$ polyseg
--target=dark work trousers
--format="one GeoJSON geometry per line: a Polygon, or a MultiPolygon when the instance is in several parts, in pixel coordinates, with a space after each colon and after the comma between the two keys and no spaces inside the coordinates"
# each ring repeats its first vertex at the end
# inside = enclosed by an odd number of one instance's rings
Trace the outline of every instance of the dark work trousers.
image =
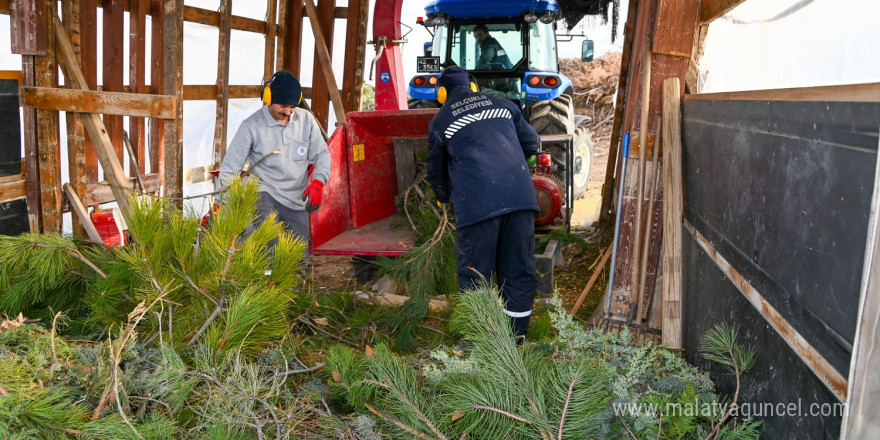
{"type": "MultiPolygon", "coordinates": [[[[258,213],[257,224],[261,223],[268,217],[271,212],[276,212],[277,220],[283,225],[284,229],[291,232],[297,238],[310,245],[310,230],[309,215],[307,211],[293,210],[279,203],[272,197],[268,193],[260,192],[260,199],[258,205],[258,213]]],[[[278,240],[275,239],[269,243],[269,260],[274,262],[275,248],[278,240]]],[[[308,247],[300,267],[305,270],[308,266],[308,247]]]]}
{"type": "Polygon", "coordinates": [[[531,211],[518,211],[489,219],[469,226],[458,228],[456,246],[458,283],[462,292],[472,289],[483,281],[483,276],[490,284],[494,274],[497,278],[501,297],[505,305],[505,313],[510,317],[515,336],[525,336],[528,327],[537,285],[534,252],[535,241],[534,226],[535,213],[531,211]]]}

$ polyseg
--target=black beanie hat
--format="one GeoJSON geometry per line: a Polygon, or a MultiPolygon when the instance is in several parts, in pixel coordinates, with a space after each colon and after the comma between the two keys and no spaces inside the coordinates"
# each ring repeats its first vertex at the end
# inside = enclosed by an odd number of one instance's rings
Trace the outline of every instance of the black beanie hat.
{"type": "Polygon", "coordinates": [[[294,75],[288,72],[282,72],[275,76],[270,84],[271,96],[271,104],[290,105],[299,105],[302,92],[301,85],[294,75]]]}
{"type": "Polygon", "coordinates": [[[439,85],[451,89],[460,86],[469,87],[469,74],[464,70],[457,66],[452,66],[445,69],[439,79],[439,85]]]}

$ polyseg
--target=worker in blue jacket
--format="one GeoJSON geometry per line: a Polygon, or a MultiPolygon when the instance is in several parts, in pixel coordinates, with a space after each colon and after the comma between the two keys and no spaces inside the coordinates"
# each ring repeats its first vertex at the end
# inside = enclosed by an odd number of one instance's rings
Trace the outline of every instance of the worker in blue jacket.
{"type": "Polygon", "coordinates": [[[429,152],[427,166],[428,179],[439,201],[454,204],[457,233],[456,247],[458,284],[463,292],[472,289],[484,279],[491,281],[495,276],[505,308],[505,313],[510,316],[515,336],[524,336],[528,326],[537,285],[534,256],[534,218],[539,209],[536,195],[526,158],[536,153],[540,140],[534,129],[527,123],[518,107],[509,100],[474,92],[476,85],[470,82],[468,72],[454,66],[445,69],[439,80],[438,99],[443,105],[429,125],[429,152]]]}

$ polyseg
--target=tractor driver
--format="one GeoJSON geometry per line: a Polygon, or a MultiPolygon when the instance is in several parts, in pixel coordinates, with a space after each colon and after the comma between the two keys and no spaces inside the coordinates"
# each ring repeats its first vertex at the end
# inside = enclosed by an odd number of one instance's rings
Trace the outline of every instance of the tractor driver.
{"type": "MultiPolygon", "coordinates": [[[[262,95],[264,105],[241,123],[229,146],[221,165],[217,184],[218,188],[227,185],[229,180],[240,173],[247,159],[254,165],[249,172],[259,177],[258,223],[264,221],[271,212],[276,212],[278,221],[297,238],[306,243],[310,241],[309,214],[320,206],[323,186],[329,180],[331,160],[327,145],[317,122],[310,112],[298,106],[302,99],[302,88],[296,77],[288,71],[278,71],[264,85],[262,95]],[[313,165],[314,171],[309,182],[308,170],[309,164],[313,165]]],[[[275,239],[270,245],[270,258],[274,257],[275,239]]],[[[306,267],[308,252],[303,259],[303,267],[306,267]]]]}
{"type": "Polygon", "coordinates": [[[527,331],[537,286],[534,252],[535,240],[534,225],[535,213],[539,211],[536,194],[526,158],[536,153],[540,138],[526,121],[517,105],[506,99],[474,92],[468,73],[456,65],[445,69],[439,80],[438,101],[444,104],[429,124],[429,150],[426,174],[439,201],[454,204],[457,232],[456,248],[458,284],[462,292],[475,289],[484,279],[490,282],[495,276],[504,305],[504,311],[510,318],[514,334],[520,343],[527,331]]]}
{"type": "Polygon", "coordinates": [[[481,52],[480,58],[477,62],[477,69],[497,69],[502,68],[506,70],[512,69],[513,65],[506,53],[497,40],[489,35],[488,27],[483,24],[477,24],[473,30],[473,35],[477,42],[480,46],[481,52]]]}

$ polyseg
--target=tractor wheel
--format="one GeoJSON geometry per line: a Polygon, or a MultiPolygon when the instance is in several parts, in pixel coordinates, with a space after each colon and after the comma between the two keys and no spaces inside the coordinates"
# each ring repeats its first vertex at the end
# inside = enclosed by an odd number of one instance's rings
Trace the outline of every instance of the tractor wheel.
{"type": "Polygon", "coordinates": [[[540,134],[570,134],[574,132],[573,121],[573,117],[574,113],[572,99],[571,95],[562,95],[552,100],[535,102],[531,109],[530,125],[540,134]]]}
{"type": "Polygon", "coordinates": [[[427,109],[440,108],[441,104],[435,100],[425,100],[410,98],[408,101],[408,109],[427,109]]]}
{"type": "Polygon", "coordinates": [[[578,126],[575,131],[574,138],[574,154],[573,195],[575,199],[581,198],[585,195],[587,188],[589,182],[593,156],[593,143],[591,133],[586,127],[578,126]]]}

